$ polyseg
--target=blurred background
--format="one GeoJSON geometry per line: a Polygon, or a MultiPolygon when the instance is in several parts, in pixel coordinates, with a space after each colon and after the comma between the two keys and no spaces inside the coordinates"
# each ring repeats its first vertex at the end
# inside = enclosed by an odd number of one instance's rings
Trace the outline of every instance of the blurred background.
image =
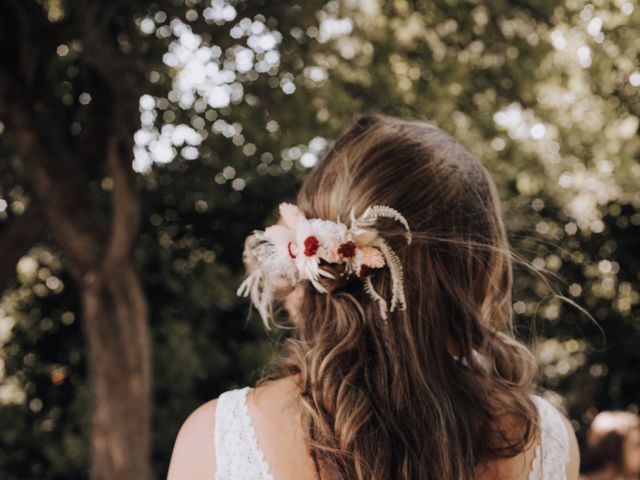
{"type": "Polygon", "coordinates": [[[640,34],[640,10],[630,0],[515,0],[499,2],[468,0],[229,1],[225,0],[0,0],[0,475],[3,479],[164,478],[178,428],[192,410],[225,390],[254,382],[275,353],[282,332],[265,333],[258,316],[234,293],[242,278],[241,241],[253,230],[274,221],[277,203],[292,199],[301,181],[348,122],[359,113],[378,112],[427,120],[451,134],[486,163],[500,189],[511,244],[541,275],[516,266],[514,309],[519,335],[535,352],[541,366],[540,385],[559,393],[552,399],[569,414],[583,448],[591,420],[602,410],[620,409],[637,415],[640,404],[640,34]],[[564,294],[591,315],[555,295],[564,294]]]}

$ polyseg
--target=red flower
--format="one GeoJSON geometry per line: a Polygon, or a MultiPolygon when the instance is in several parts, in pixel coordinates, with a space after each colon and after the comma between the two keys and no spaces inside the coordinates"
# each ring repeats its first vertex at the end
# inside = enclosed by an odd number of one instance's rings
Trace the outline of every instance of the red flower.
{"type": "Polygon", "coordinates": [[[353,241],[349,241],[347,242],[339,245],[337,252],[344,257],[349,258],[353,257],[355,254],[356,245],[353,241]]]}
{"type": "Polygon", "coordinates": [[[373,273],[374,269],[373,268],[368,266],[369,265],[362,265],[357,275],[361,278],[365,278],[373,273]]]}
{"type": "Polygon", "coordinates": [[[307,256],[313,256],[317,251],[319,247],[319,240],[314,236],[308,236],[304,241],[304,254],[307,256]]]}
{"type": "MultiPolygon", "coordinates": [[[[295,259],[296,257],[292,250],[292,246],[293,242],[290,241],[287,246],[288,252],[291,258],[295,259]]],[[[293,246],[295,246],[294,244],[293,246]]]]}

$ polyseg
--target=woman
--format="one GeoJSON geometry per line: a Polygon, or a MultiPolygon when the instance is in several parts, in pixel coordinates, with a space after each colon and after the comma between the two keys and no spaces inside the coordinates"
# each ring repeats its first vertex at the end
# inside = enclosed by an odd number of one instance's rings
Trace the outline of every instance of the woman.
{"type": "Polygon", "coordinates": [[[537,366],[529,350],[514,337],[512,318],[512,272],[511,257],[496,187],[483,163],[443,131],[423,121],[405,120],[383,115],[362,115],[343,133],[302,184],[295,205],[282,203],[280,224],[248,236],[244,258],[249,274],[238,293],[249,295],[268,327],[272,319],[271,301],[284,299],[295,332],[285,343],[279,367],[252,387],[231,390],[199,407],[186,420],[177,436],[168,479],[378,479],[577,479],[579,460],[575,435],[567,420],[543,398],[534,394],[537,366]]]}
{"type": "Polygon", "coordinates": [[[584,480],[636,480],[640,478],[640,418],[634,413],[623,411],[604,411],[596,415],[591,424],[587,436],[587,447],[581,469],[584,474],[584,480]]]}

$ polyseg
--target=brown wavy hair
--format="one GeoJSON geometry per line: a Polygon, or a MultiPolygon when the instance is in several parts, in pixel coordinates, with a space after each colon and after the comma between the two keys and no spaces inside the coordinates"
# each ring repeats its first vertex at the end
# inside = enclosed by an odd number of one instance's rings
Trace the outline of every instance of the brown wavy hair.
{"type": "MultiPolygon", "coordinates": [[[[488,170],[477,158],[445,132],[425,121],[376,114],[360,116],[348,127],[305,179],[296,203],[308,218],[347,219],[352,206],[358,216],[370,205],[379,204],[395,208],[404,215],[412,229],[413,241],[407,245],[402,225],[381,218],[375,226],[402,260],[407,310],[391,312],[386,323],[356,276],[340,283],[322,280],[331,293],[321,295],[307,282],[301,283],[301,306],[293,324],[294,332],[282,344],[283,350],[275,369],[258,380],[258,384],[295,374],[299,379],[301,416],[308,434],[308,445],[320,478],[383,480],[396,479],[470,479],[493,460],[513,456],[525,450],[538,435],[537,412],[530,398],[538,368],[530,350],[515,337],[512,316],[512,253],[506,235],[498,193],[488,170]]],[[[389,299],[391,284],[388,269],[379,269],[372,278],[376,290],[389,299]]]]}

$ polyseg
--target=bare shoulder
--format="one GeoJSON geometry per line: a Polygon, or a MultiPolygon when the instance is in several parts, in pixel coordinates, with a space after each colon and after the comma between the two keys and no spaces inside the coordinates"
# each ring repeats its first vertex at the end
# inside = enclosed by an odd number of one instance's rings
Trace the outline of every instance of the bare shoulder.
{"type": "MultiPolygon", "coordinates": [[[[536,447],[538,443],[538,437],[532,439],[523,451],[512,457],[505,457],[493,460],[478,466],[475,476],[475,480],[524,480],[529,478],[529,473],[534,461],[536,453],[536,447]]],[[[514,436],[512,440],[521,435],[524,428],[521,419],[510,416],[504,416],[500,421],[500,429],[505,432],[509,432],[514,436]]]]}
{"type": "MultiPolygon", "coordinates": [[[[499,480],[528,479],[530,470],[533,464],[536,453],[536,447],[539,442],[539,437],[536,437],[527,447],[524,451],[514,457],[502,458],[481,466],[476,475],[476,480],[499,480]]],[[[562,420],[567,433],[569,444],[569,459],[566,471],[566,480],[579,480],[580,457],[578,445],[575,432],[570,422],[561,411],[556,408],[552,403],[542,397],[537,397],[555,411],[562,420]]],[[[520,432],[520,427],[510,417],[502,419],[501,426],[506,431],[520,432]]],[[[554,421],[558,421],[557,417],[554,421]]]]}
{"type": "Polygon", "coordinates": [[[580,456],[578,444],[575,432],[569,420],[562,414],[562,418],[566,428],[569,440],[569,460],[567,468],[567,480],[576,480],[579,478],[580,460],[580,456]]]}
{"type": "Polygon", "coordinates": [[[201,405],[192,412],[183,423],[176,437],[168,472],[167,480],[180,480],[184,479],[195,480],[205,479],[209,480],[214,477],[216,468],[214,442],[214,427],[217,399],[213,399],[201,405]]]}

